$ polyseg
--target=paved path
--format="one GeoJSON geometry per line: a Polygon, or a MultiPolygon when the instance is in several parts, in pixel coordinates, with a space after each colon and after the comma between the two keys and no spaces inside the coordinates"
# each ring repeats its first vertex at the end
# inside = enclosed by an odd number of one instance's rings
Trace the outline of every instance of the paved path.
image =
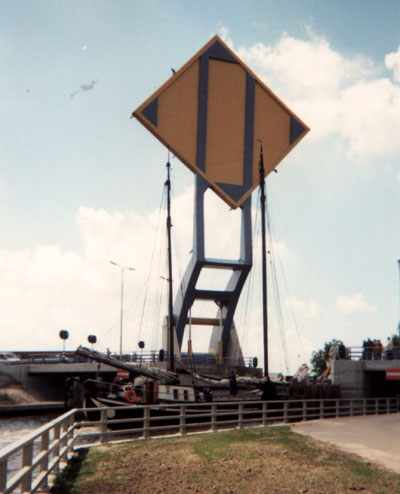
{"type": "Polygon", "coordinates": [[[332,444],[344,451],[358,455],[370,461],[381,465],[400,474],[400,413],[395,414],[352,417],[346,417],[335,419],[325,419],[299,423],[292,426],[292,430],[297,433],[311,437],[318,440],[332,444]]]}

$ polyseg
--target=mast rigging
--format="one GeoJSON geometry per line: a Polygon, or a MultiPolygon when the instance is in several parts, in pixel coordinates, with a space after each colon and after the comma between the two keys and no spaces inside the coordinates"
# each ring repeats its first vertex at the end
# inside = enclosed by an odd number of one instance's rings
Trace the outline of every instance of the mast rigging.
{"type": "Polygon", "coordinates": [[[265,377],[269,378],[268,361],[268,321],[267,298],[267,275],[266,252],[266,230],[265,207],[266,198],[265,193],[265,176],[263,154],[263,148],[261,143],[259,161],[259,169],[261,213],[262,239],[262,294],[263,316],[263,338],[264,360],[264,373],[265,377]]]}
{"type": "Polygon", "coordinates": [[[171,192],[170,169],[170,163],[168,159],[167,166],[167,180],[165,184],[167,188],[167,221],[166,219],[167,226],[168,248],[168,276],[169,290],[168,313],[168,325],[169,347],[169,370],[174,372],[174,344],[173,299],[173,291],[172,268],[172,252],[171,248],[172,244],[171,237],[171,230],[172,226],[171,219],[171,202],[170,198],[171,192]]]}

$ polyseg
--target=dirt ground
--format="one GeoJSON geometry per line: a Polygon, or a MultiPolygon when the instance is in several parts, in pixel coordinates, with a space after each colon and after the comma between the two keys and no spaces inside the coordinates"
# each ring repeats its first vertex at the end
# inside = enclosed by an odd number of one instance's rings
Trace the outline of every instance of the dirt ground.
{"type": "MultiPolygon", "coordinates": [[[[301,493],[316,494],[341,494],[361,491],[366,494],[400,494],[400,476],[375,466],[356,457],[342,453],[335,448],[291,432],[289,427],[272,427],[171,438],[135,442],[117,446],[91,449],[81,465],[80,474],[73,480],[71,492],[83,494],[130,493],[148,494],[161,493],[183,494],[188,492],[201,493],[236,494],[247,492],[253,494],[301,493]]],[[[54,494],[67,491],[58,491],[55,485],[54,494]]]]}
{"type": "Polygon", "coordinates": [[[0,395],[8,401],[14,404],[18,404],[35,403],[39,401],[29,393],[25,391],[21,385],[15,384],[8,384],[0,388],[0,395]]]}

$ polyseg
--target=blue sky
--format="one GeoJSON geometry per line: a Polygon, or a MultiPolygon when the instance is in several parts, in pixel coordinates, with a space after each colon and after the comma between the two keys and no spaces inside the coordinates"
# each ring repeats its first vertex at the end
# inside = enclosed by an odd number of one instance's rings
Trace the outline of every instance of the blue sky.
{"type": "MultiPolygon", "coordinates": [[[[395,331],[399,318],[399,278],[396,262],[400,255],[400,139],[400,4],[396,1],[247,1],[68,1],[0,1],[1,116],[0,135],[0,347],[4,349],[51,349],[59,347],[58,330],[66,327],[71,333],[69,348],[85,342],[89,331],[99,336],[99,349],[118,349],[119,311],[119,272],[109,265],[109,259],[137,268],[126,281],[126,351],[135,349],[142,310],[139,301],[143,294],[165,172],[166,149],[135,120],[129,118],[132,111],[178,69],[215,34],[219,34],[258,76],[312,128],[309,134],[279,166],[279,173],[268,177],[268,195],[280,262],[283,267],[281,301],[291,370],[333,336],[357,347],[367,337],[384,339],[395,331]]],[[[191,212],[193,176],[177,160],[173,160],[175,222],[183,253],[191,250],[191,212]]],[[[257,296],[251,310],[256,319],[247,321],[243,342],[245,355],[259,354],[257,296]]],[[[272,370],[285,370],[279,326],[271,312],[272,370]]],[[[210,223],[211,248],[225,250],[225,239],[218,234],[225,211],[216,198],[210,200],[217,213],[210,223]]],[[[140,336],[157,345],[157,320],[140,330],[140,336]]],[[[183,255],[182,270],[188,259],[183,255]]],[[[155,288],[149,292],[157,299],[155,288]]]]}

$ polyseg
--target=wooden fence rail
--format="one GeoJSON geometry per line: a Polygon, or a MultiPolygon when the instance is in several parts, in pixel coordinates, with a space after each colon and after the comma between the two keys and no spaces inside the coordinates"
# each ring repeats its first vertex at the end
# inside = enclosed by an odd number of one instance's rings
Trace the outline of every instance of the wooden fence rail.
{"type": "Polygon", "coordinates": [[[398,398],[369,398],[367,399],[320,399],[256,402],[231,402],[141,406],[72,410],[36,430],[27,436],[11,444],[0,450],[0,492],[6,494],[14,492],[31,493],[47,487],[49,475],[57,473],[62,465],[77,448],[166,435],[175,434],[183,435],[204,430],[215,431],[230,428],[239,428],[277,423],[289,423],[308,420],[352,416],[395,413],[400,411],[398,398]]]}
{"type": "Polygon", "coordinates": [[[8,445],[0,450],[0,492],[6,494],[17,492],[18,487],[22,493],[35,493],[38,489],[47,487],[49,475],[58,471],[62,462],[67,460],[68,453],[73,451],[75,410],[69,412],[37,429],[28,435],[8,445]]]}

